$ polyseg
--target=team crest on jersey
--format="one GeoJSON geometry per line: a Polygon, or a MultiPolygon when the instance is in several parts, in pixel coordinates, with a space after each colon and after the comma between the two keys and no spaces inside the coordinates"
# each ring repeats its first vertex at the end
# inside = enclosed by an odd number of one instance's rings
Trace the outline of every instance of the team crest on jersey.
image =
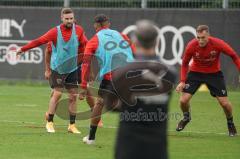
{"type": "Polygon", "coordinates": [[[214,50],[210,52],[211,57],[212,56],[216,56],[217,52],[214,50]]]}
{"type": "Polygon", "coordinates": [[[195,56],[198,57],[200,56],[199,52],[195,52],[195,56]]]}
{"type": "Polygon", "coordinates": [[[199,52],[195,52],[195,56],[193,56],[197,59],[200,59],[200,53],[199,52]]]}

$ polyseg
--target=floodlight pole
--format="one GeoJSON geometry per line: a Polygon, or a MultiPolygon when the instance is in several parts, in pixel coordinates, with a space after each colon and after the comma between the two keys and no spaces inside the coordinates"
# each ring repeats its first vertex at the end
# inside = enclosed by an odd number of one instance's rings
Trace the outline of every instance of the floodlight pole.
{"type": "Polygon", "coordinates": [[[70,0],[64,0],[64,7],[70,7],[70,0]]]}
{"type": "Polygon", "coordinates": [[[228,7],[229,3],[229,0],[223,0],[222,5],[223,9],[228,9],[229,5],[228,7]]]}
{"type": "Polygon", "coordinates": [[[147,8],[147,0],[141,0],[141,8],[147,8]]]}

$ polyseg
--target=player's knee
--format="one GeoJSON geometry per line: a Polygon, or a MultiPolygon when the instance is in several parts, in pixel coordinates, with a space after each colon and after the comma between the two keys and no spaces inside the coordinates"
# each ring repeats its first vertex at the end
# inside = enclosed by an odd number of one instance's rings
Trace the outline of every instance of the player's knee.
{"type": "Polygon", "coordinates": [[[89,96],[88,97],[87,95],[86,100],[90,107],[94,107],[95,103],[95,99],[93,97],[89,96]]]}
{"type": "Polygon", "coordinates": [[[94,107],[98,108],[102,108],[104,105],[103,100],[101,99],[97,99],[96,103],[95,103],[94,107]]]}
{"type": "Polygon", "coordinates": [[[77,101],[77,99],[78,95],[76,94],[70,94],[69,97],[69,101],[72,103],[77,101]]]}
{"type": "Polygon", "coordinates": [[[180,104],[183,105],[187,105],[189,101],[187,98],[181,97],[180,100],[180,104]]]}
{"type": "Polygon", "coordinates": [[[94,102],[96,100],[91,96],[86,96],[86,100],[89,102],[94,102]]]}
{"type": "Polygon", "coordinates": [[[54,91],[52,97],[57,100],[59,100],[61,98],[62,94],[62,92],[56,91],[54,91]]]}
{"type": "Polygon", "coordinates": [[[223,107],[228,107],[232,104],[227,100],[222,100],[218,102],[221,103],[219,104],[223,107]]]}

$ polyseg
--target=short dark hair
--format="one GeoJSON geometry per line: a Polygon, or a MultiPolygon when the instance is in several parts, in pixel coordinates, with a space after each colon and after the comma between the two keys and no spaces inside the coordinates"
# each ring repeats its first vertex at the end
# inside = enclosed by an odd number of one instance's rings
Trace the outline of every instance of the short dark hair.
{"type": "Polygon", "coordinates": [[[66,14],[74,13],[72,12],[74,11],[70,8],[64,7],[66,8],[62,8],[61,13],[61,15],[66,14]]]}
{"type": "Polygon", "coordinates": [[[109,17],[104,14],[99,14],[95,16],[94,19],[95,24],[96,23],[100,23],[101,24],[107,22],[109,22],[109,17]]]}
{"type": "Polygon", "coordinates": [[[196,32],[199,33],[203,33],[201,32],[205,31],[209,33],[209,27],[206,25],[199,25],[198,27],[197,25],[196,32]]]}
{"type": "Polygon", "coordinates": [[[141,20],[136,23],[136,28],[137,26],[135,33],[137,39],[141,46],[147,49],[157,46],[156,45],[158,35],[158,31],[153,22],[148,20],[141,20]]]}

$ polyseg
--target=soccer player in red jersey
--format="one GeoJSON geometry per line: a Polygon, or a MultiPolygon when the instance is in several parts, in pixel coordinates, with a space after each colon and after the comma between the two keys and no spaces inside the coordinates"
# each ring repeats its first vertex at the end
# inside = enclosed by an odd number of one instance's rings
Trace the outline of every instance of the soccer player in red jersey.
{"type": "MultiPolygon", "coordinates": [[[[133,45],[127,36],[122,34],[117,31],[110,29],[110,22],[108,17],[103,14],[98,14],[94,19],[94,27],[97,33],[91,38],[87,44],[84,54],[83,62],[82,67],[82,80],[81,86],[83,90],[87,89],[87,80],[89,75],[91,62],[94,56],[104,61],[102,62],[99,61],[101,81],[98,92],[98,97],[95,104],[92,114],[89,135],[83,138],[83,142],[87,144],[95,144],[95,136],[97,129],[97,125],[100,120],[103,107],[106,100],[113,100],[108,98],[110,93],[108,92],[116,93],[113,85],[112,84],[112,70],[107,67],[109,63],[116,64],[120,64],[125,65],[121,62],[127,62],[125,61],[133,57],[133,53],[135,49],[133,45]],[[121,55],[125,56],[127,59],[121,60],[121,55]],[[125,45],[121,48],[121,44],[125,45]]],[[[85,97],[85,91],[79,94],[85,97]]]]}
{"type": "Polygon", "coordinates": [[[192,97],[202,83],[205,83],[209,89],[212,96],[215,97],[223,109],[226,116],[229,136],[235,136],[237,133],[233,120],[232,109],[232,105],[228,100],[226,87],[223,74],[220,69],[220,54],[223,53],[231,57],[234,63],[240,71],[240,59],[236,52],[225,42],[223,40],[210,36],[209,31],[209,27],[206,25],[199,25],[196,30],[197,34],[197,38],[190,41],[187,46],[183,58],[183,62],[181,68],[181,81],[176,88],[176,92],[182,92],[180,99],[180,106],[183,113],[184,117],[178,124],[176,130],[179,131],[183,130],[186,125],[190,122],[191,118],[190,111],[189,112],[190,107],[189,103],[192,97]],[[190,59],[192,61],[190,64],[190,59]]]}
{"type": "MultiPolygon", "coordinates": [[[[16,51],[18,56],[28,50],[50,42],[51,44],[52,53],[50,62],[51,74],[49,78],[50,85],[54,90],[49,103],[49,111],[47,112],[48,116],[47,118],[48,120],[46,126],[47,132],[54,133],[55,131],[53,123],[53,119],[57,103],[62,96],[62,92],[64,87],[67,89],[69,96],[69,113],[70,123],[68,129],[69,132],[76,133],[80,133],[80,131],[76,128],[75,124],[76,112],[77,86],[78,78],[78,68],[80,56],[84,51],[87,41],[88,41],[84,33],[83,29],[80,25],[76,25],[73,10],[70,8],[63,8],[61,12],[61,16],[62,24],[49,30],[49,31],[40,37],[30,42],[16,51]]],[[[44,73],[49,76],[49,72],[44,73]]]]}
{"type": "MultiPolygon", "coordinates": [[[[51,42],[50,41],[47,45],[46,49],[45,50],[45,73],[44,75],[46,80],[49,80],[51,77],[51,73],[52,73],[50,65],[52,50],[51,42]]],[[[91,92],[88,89],[87,93],[86,100],[91,110],[93,110],[94,104],[95,104],[95,100],[91,92]]],[[[49,107],[49,109],[47,113],[46,114],[46,120],[48,120],[49,114],[48,116],[48,112],[53,112],[51,111],[56,110],[56,109],[55,105],[52,109],[52,107],[49,107]]],[[[79,67],[78,72],[78,82],[80,85],[81,81],[81,67],[79,67]]],[[[98,127],[103,127],[103,122],[100,120],[98,124],[98,127]]],[[[51,97],[54,93],[54,88],[51,93],[51,97]]],[[[80,97],[79,99],[82,100],[84,99],[80,97]]],[[[80,60],[81,62],[81,59],[80,60]]]]}

